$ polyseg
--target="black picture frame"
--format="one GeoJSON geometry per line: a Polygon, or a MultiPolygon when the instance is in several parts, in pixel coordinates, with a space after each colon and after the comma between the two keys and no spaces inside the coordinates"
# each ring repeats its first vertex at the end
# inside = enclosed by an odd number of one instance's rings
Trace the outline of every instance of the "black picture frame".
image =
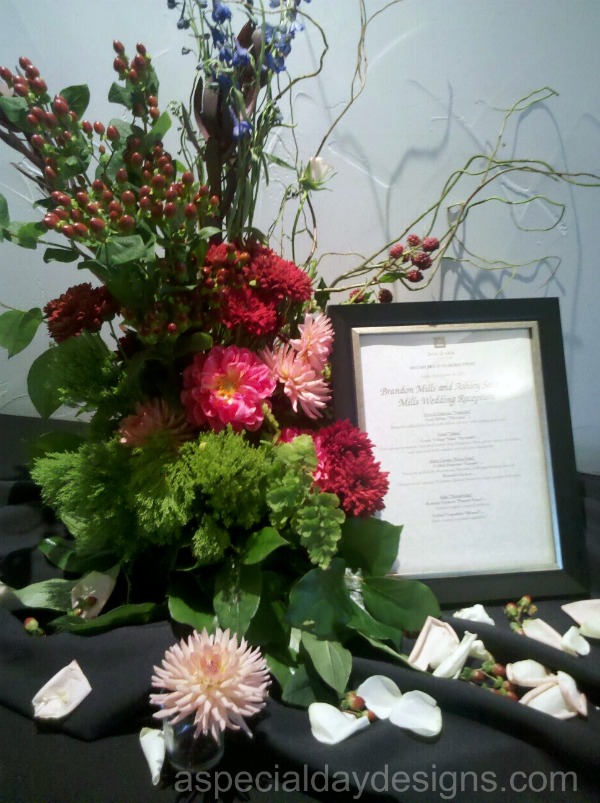
{"type": "MultiPolygon", "coordinates": [[[[557,552],[556,566],[541,569],[514,567],[510,570],[495,571],[491,569],[472,572],[440,571],[439,567],[430,575],[425,571],[420,578],[429,585],[442,604],[506,601],[526,593],[538,598],[580,596],[587,593],[584,517],[576,470],[559,305],[557,298],[511,299],[373,304],[347,304],[329,306],[328,311],[335,333],[332,361],[332,383],[335,416],[361,426],[359,408],[362,403],[357,385],[360,369],[360,338],[389,327],[393,337],[403,338],[417,326],[436,334],[457,326],[464,331],[501,327],[531,328],[536,338],[539,370],[535,380],[542,397],[539,413],[541,430],[544,434],[545,473],[548,498],[551,509],[553,537],[557,552]]],[[[428,534],[424,532],[418,536],[427,549],[428,534]]],[[[394,493],[394,477],[390,476],[390,493],[394,493]]]]}

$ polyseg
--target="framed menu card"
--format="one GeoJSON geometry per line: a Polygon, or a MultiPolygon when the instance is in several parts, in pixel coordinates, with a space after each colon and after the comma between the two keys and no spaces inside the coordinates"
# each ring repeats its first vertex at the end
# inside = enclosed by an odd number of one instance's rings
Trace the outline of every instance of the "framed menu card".
{"type": "Polygon", "coordinates": [[[584,524],[576,474],[558,299],[523,299],[389,304],[347,304],[328,308],[334,326],[333,385],[336,418],[348,418],[370,434],[377,460],[389,474],[390,487],[381,516],[403,528],[394,574],[426,580],[441,602],[462,603],[489,600],[509,600],[527,593],[535,597],[572,595],[585,593],[584,524]]]}

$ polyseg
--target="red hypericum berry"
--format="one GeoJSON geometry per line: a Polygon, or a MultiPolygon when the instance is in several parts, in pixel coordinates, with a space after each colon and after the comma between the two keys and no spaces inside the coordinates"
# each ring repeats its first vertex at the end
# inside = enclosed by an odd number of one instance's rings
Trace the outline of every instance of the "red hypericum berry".
{"type": "Polygon", "coordinates": [[[89,202],[89,197],[87,193],[83,191],[78,191],[75,196],[76,199],[78,203],[82,206],[86,206],[89,202]]]}
{"type": "Polygon", "coordinates": [[[430,236],[423,239],[421,246],[425,252],[432,252],[436,250],[439,246],[439,240],[435,237],[430,236]]]}
{"type": "Polygon", "coordinates": [[[136,45],[136,49],[139,54],[143,56],[144,54],[145,56],[147,51],[145,45],[142,43],[137,43],[136,45]]]}
{"type": "Polygon", "coordinates": [[[389,253],[391,258],[395,260],[402,256],[404,249],[403,243],[395,243],[391,248],[389,253]]]}
{"type": "Polygon", "coordinates": [[[37,149],[37,150],[41,150],[46,143],[45,139],[42,135],[38,134],[33,134],[30,140],[33,147],[37,149]]]}
{"type": "Polygon", "coordinates": [[[26,116],[26,121],[28,125],[35,128],[36,127],[40,124],[40,119],[34,114],[30,112],[26,116]]]}
{"type": "Polygon", "coordinates": [[[92,183],[92,189],[96,195],[101,195],[104,191],[106,189],[105,185],[103,181],[99,179],[95,179],[92,183]]]}
{"type": "Polygon", "coordinates": [[[505,666],[499,663],[495,663],[492,668],[491,673],[492,674],[498,677],[506,677],[506,671],[505,666]]]}
{"type": "Polygon", "coordinates": [[[105,132],[105,127],[103,123],[99,121],[95,121],[93,125],[94,131],[99,135],[103,135],[105,132]]]}
{"type": "Polygon", "coordinates": [[[8,84],[10,85],[12,82],[14,77],[10,69],[4,66],[0,67],[0,78],[8,84]]]}
{"type": "Polygon", "coordinates": [[[164,188],[166,184],[166,179],[164,175],[160,174],[155,174],[152,178],[151,182],[152,186],[155,190],[160,190],[164,188]]]}
{"type": "Polygon", "coordinates": [[[33,92],[38,95],[42,95],[46,93],[48,88],[46,82],[42,78],[38,76],[30,82],[30,86],[33,92]]]}
{"type": "Polygon", "coordinates": [[[414,247],[420,245],[421,241],[420,237],[416,234],[412,234],[408,235],[406,242],[410,247],[414,247]]]}
{"type": "Polygon", "coordinates": [[[192,172],[188,171],[185,171],[181,177],[181,180],[184,186],[191,186],[194,182],[194,176],[192,172]]]}
{"type": "Polygon", "coordinates": [[[120,136],[118,129],[113,125],[109,125],[106,130],[106,135],[108,140],[113,141],[113,142],[118,140],[120,136]]]}
{"type": "Polygon", "coordinates": [[[391,291],[387,288],[383,288],[379,290],[378,297],[379,303],[391,303],[393,300],[393,295],[391,291]]]}
{"type": "Polygon", "coordinates": [[[26,69],[26,76],[28,80],[31,80],[38,77],[40,75],[39,70],[34,66],[32,65],[26,69]]]}
{"type": "Polygon", "coordinates": [[[121,231],[125,233],[130,233],[135,227],[135,222],[134,218],[130,215],[123,215],[118,221],[118,225],[121,231]]]}
{"type": "Polygon", "coordinates": [[[83,214],[80,209],[75,208],[71,211],[70,215],[71,221],[76,222],[82,222],[83,220],[83,214]]]}
{"type": "Polygon", "coordinates": [[[166,203],[164,207],[164,215],[169,218],[175,217],[177,213],[178,208],[176,203],[171,201],[166,203]]]}
{"type": "Polygon", "coordinates": [[[483,671],[481,670],[475,670],[472,674],[471,676],[471,680],[476,683],[483,683],[486,677],[483,671]]]}
{"type": "Polygon", "coordinates": [[[116,178],[117,182],[122,183],[124,183],[128,181],[128,173],[125,167],[119,169],[116,173],[116,178]]]}
{"type": "Polygon", "coordinates": [[[198,216],[198,208],[194,203],[190,203],[185,206],[184,213],[185,217],[190,220],[195,220],[198,216]]]}
{"type": "Polygon", "coordinates": [[[16,95],[22,97],[26,97],[29,93],[29,87],[26,83],[20,82],[14,82],[13,89],[16,95]]]}
{"type": "Polygon", "coordinates": [[[147,98],[147,105],[152,108],[158,106],[158,100],[156,96],[152,95],[147,98]]]}
{"type": "Polygon", "coordinates": [[[95,217],[90,219],[89,224],[90,228],[94,234],[98,235],[105,231],[106,225],[105,221],[100,218],[95,217]]]}
{"type": "Polygon", "coordinates": [[[52,102],[52,107],[55,113],[60,116],[68,115],[70,110],[69,105],[66,99],[61,95],[56,95],[52,102]]]}
{"type": "Polygon", "coordinates": [[[81,221],[74,223],[74,229],[77,236],[83,237],[87,237],[89,233],[88,227],[82,222],[81,221]]]}
{"type": "Polygon", "coordinates": [[[214,207],[218,206],[219,202],[219,197],[215,195],[211,197],[209,202],[211,206],[215,206],[214,207]]]}
{"type": "Polygon", "coordinates": [[[134,192],[130,190],[125,190],[122,194],[121,198],[122,202],[125,206],[130,207],[135,205],[136,199],[134,192]]]}
{"type": "Polygon", "coordinates": [[[125,52],[125,48],[123,44],[120,40],[115,39],[114,41],[113,39],[113,47],[114,51],[118,54],[122,54],[125,52]]]}
{"type": "Polygon", "coordinates": [[[152,203],[151,208],[151,215],[153,219],[160,220],[163,215],[163,205],[161,201],[152,203]]]}
{"type": "Polygon", "coordinates": [[[117,212],[119,216],[120,215],[122,214],[123,210],[122,205],[117,200],[113,200],[109,203],[108,208],[110,212],[117,212]]]}
{"type": "Polygon", "coordinates": [[[142,185],[139,190],[139,197],[141,198],[145,196],[149,196],[152,192],[151,188],[147,185],[142,185]]]}
{"type": "Polygon", "coordinates": [[[99,211],[99,205],[93,202],[91,202],[86,205],[86,210],[89,215],[93,216],[97,215],[99,211]]]}
{"type": "Polygon", "coordinates": [[[82,129],[85,134],[88,135],[92,134],[93,128],[92,124],[89,120],[84,120],[81,124],[82,129]]]}
{"type": "Polygon", "coordinates": [[[50,112],[44,112],[44,123],[46,127],[50,129],[56,129],[59,125],[58,119],[54,113],[50,112]]]}
{"type": "Polygon", "coordinates": [[[32,633],[39,630],[39,624],[38,620],[33,617],[28,617],[23,621],[24,628],[27,632],[32,633]]]}
{"type": "Polygon", "coordinates": [[[145,57],[139,54],[133,58],[132,64],[133,68],[140,72],[142,72],[146,69],[147,65],[147,61],[145,57]]]}
{"type": "Polygon", "coordinates": [[[102,155],[104,155],[106,152],[106,148],[104,144],[102,144],[98,146],[98,152],[102,155]]]}
{"type": "Polygon", "coordinates": [[[128,64],[124,58],[117,56],[113,62],[113,66],[114,70],[120,74],[124,73],[128,68],[128,64]]]}
{"type": "Polygon", "coordinates": [[[79,118],[76,112],[72,110],[70,110],[69,115],[71,122],[76,124],[78,122],[79,118]]]}
{"type": "Polygon", "coordinates": [[[518,702],[519,698],[517,694],[513,691],[508,691],[505,696],[509,699],[518,702]]]}
{"type": "Polygon", "coordinates": [[[104,204],[107,205],[112,201],[114,196],[113,195],[112,191],[106,188],[102,194],[102,199],[104,204]]]}
{"type": "Polygon", "coordinates": [[[412,264],[416,266],[422,270],[425,270],[432,266],[432,261],[428,254],[423,251],[420,251],[413,255],[411,259],[412,264]]]}
{"type": "Polygon", "coordinates": [[[133,152],[128,160],[133,167],[137,168],[141,167],[144,161],[142,154],[138,152],[133,152]]]}
{"type": "Polygon", "coordinates": [[[150,209],[151,208],[153,203],[150,197],[146,195],[147,196],[141,196],[139,200],[139,203],[140,209],[145,210],[145,211],[150,209]]]}
{"type": "MultiPolygon", "coordinates": [[[[127,75],[128,78],[131,83],[134,84],[138,83],[139,79],[139,74],[137,70],[133,68],[131,69],[130,69],[127,75]]],[[[143,115],[139,115],[137,116],[141,116],[143,115]]]]}
{"type": "Polygon", "coordinates": [[[178,198],[180,193],[177,184],[171,184],[167,189],[165,193],[165,198],[168,200],[174,200],[178,198]]]}
{"type": "Polygon", "coordinates": [[[174,322],[170,322],[167,326],[167,331],[172,334],[176,333],[178,331],[178,327],[176,323],[174,322]]]}
{"type": "Polygon", "coordinates": [[[160,110],[157,108],[151,108],[149,109],[149,113],[150,117],[154,120],[157,120],[160,116],[160,110]]]}
{"type": "Polygon", "coordinates": [[[27,57],[21,56],[19,59],[19,64],[23,70],[27,70],[29,67],[33,66],[31,60],[27,57]]]}
{"type": "Polygon", "coordinates": [[[405,278],[409,281],[413,283],[418,283],[423,279],[423,275],[420,270],[414,269],[407,273],[405,278]]]}
{"type": "Polygon", "coordinates": [[[373,711],[369,710],[367,712],[367,717],[370,723],[377,721],[378,717],[377,716],[373,711]]]}
{"type": "Polygon", "coordinates": [[[42,222],[48,229],[53,229],[59,224],[59,218],[56,214],[50,213],[45,215],[42,222]]]}
{"type": "Polygon", "coordinates": [[[60,230],[62,234],[68,238],[72,238],[74,236],[75,230],[73,225],[71,224],[65,224],[60,230]]]}

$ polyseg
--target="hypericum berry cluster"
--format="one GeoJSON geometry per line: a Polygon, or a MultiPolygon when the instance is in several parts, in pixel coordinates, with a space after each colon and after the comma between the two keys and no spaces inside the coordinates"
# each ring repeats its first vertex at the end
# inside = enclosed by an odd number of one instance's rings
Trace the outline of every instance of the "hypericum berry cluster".
{"type": "Polygon", "coordinates": [[[510,622],[510,626],[513,631],[520,634],[523,634],[522,623],[524,618],[532,616],[536,614],[538,609],[536,605],[532,603],[532,599],[530,595],[525,595],[520,598],[518,602],[508,602],[504,608],[504,612],[510,622]]]}
{"type": "Polygon", "coordinates": [[[412,283],[419,283],[423,278],[423,272],[432,266],[433,262],[430,254],[439,248],[439,240],[431,235],[422,239],[414,233],[407,236],[405,244],[399,242],[393,245],[389,252],[390,260],[394,263],[407,266],[401,277],[412,283]]]}
{"type": "Polygon", "coordinates": [[[475,669],[468,667],[464,667],[459,678],[468,682],[486,689],[494,693],[516,701],[519,699],[514,685],[506,679],[506,669],[504,665],[492,660],[488,660],[483,662],[479,669],[475,669]]]}
{"type": "Polygon", "coordinates": [[[367,709],[364,698],[359,695],[354,691],[348,691],[342,701],[340,706],[343,711],[351,712],[357,716],[367,716],[370,722],[373,722],[377,720],[376,714],[372,711],[367,709]]]}

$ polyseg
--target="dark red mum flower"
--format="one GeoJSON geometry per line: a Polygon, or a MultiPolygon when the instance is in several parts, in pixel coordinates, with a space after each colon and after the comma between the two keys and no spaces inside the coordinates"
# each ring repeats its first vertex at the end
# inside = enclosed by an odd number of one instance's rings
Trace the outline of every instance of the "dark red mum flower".
{"type": "Polygon", "coordinates": [[[70,288],[58,298],[50,301],[43,309],[50,334],[57,343],[61,343],[71,337],[79,335],[84,331],[96,332],[100,330],[103,322],[112,318],[118,311],[119,307],[117,302],[107,289],[103,286],[93,288],[90,283],[83,283],[70,288]]]}

